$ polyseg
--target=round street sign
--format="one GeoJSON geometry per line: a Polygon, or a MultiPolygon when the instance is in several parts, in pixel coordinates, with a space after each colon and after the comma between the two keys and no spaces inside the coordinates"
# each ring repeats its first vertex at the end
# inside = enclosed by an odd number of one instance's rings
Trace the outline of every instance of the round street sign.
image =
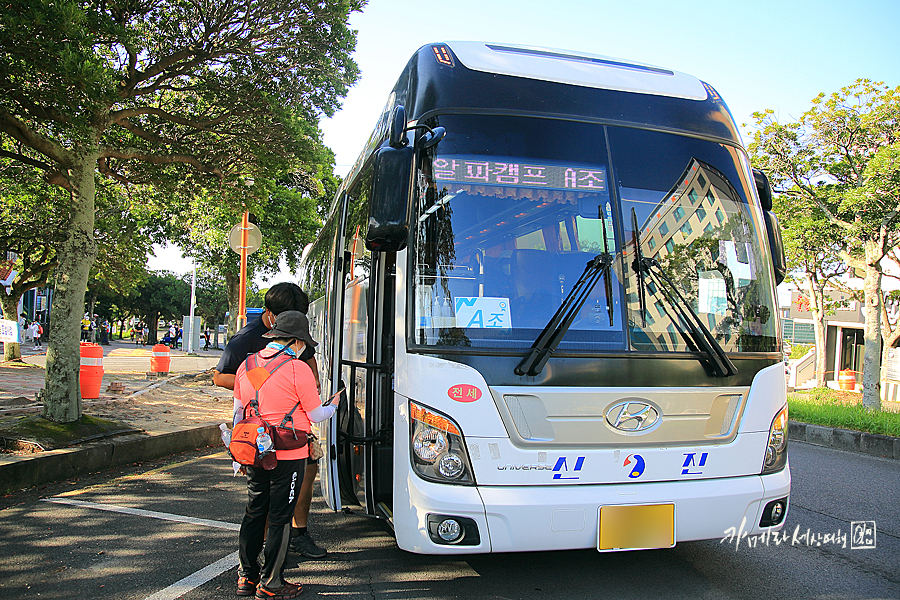
{"type": "MultiPolygon", "coordinates": [[[[258,250],[261,245],[262,237],[260,229],[255,224],[249,224],[247,240],[247,254],[249,255],[258,250]]],[[[229,231],[229,243],[231,248],[236,252],[240,254],[241,250],[241,225],[237,224],[229,231]]]]}

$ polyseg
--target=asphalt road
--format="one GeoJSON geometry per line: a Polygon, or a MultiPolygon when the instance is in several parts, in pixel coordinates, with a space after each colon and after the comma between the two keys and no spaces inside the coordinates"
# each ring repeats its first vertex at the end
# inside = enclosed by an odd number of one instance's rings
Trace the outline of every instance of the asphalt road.
{"type": "MultiPolygon", "coordinates": [[[[490,599],[603,598],[628,599],[659,598],[757,599],[796,598],[900,599],[900,462],[792,442],[793,502],[784,531],[777,538],[750,540],[735,535],[731,540],[683,543],[670,550],[601,554],[591,551],[489,555],[450,558],[413,555],[397,549],[389,532],[379,522],[361,516],[330,513],[318,498],[313,504],[312,533],[330,551],[326,560],[291,562],[287,576],[305,585],[304,596],[393,599],[416,598],[467,598],[490,599]],[[851,522],[875,521],[875,549],[852,549],[851,522]]],[[[0,598],[202,600],[235,596],[237,528],[245,499],[244,480],[231,478],[230,465],[218,451],[206,450],[94,475],[78,481],[56,484],[0,498],[0,598]]],[[[872,536],[856,540],[871,544],[872,536]]]]}

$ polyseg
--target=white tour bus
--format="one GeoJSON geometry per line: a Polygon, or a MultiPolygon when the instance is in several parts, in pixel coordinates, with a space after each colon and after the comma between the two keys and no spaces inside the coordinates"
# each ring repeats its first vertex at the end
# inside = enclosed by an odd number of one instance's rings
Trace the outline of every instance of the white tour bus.
{"type": "Polygon", "coordinates": [[[714,88],[684,73],[593,55],[532,47],[454,42],[424,46],[410,58],[368,142],[338,193],[318,239],[306,251],[301,285],[310,292],[312,333],[319,342],[323,399],[346,387],[338,413],[323,429],[322,490],[331,509],[353,508],[389,521],[401,549],[419,553],[444,554],[595,548],[601,551],[670,547],[681,541],[722,538],[730,528],[752,534],[781,528],[788,508],[787,411],[775,286],[784,276],[783,251],[767,178],[751,168],[734,120],[714,88]]]}

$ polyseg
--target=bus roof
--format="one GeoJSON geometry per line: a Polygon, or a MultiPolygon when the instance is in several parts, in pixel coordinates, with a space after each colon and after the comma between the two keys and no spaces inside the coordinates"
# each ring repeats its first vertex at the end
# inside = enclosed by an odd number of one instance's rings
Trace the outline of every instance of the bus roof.
{"type": "Polygon", "coordinates": [[[377,138],[384,139],[388,115],[395,105],[404,105],[409,120],[419,120],[437,113],[460,112],[527,115],[602,122],[680,132],[741,144],[740,134],[723,100],[711,86],[690,75],[658,67],[597,55],[544,48],[475,42],[446,42],[422,46],[412,57],[399,77],[375,133],[377,138]]]}
{"type": "Polygon", "coordinates": [[[462,64],[471,70],[596,88],[666,96],[696,100],[705,100],[708,94],[702,83],[696,78],[687,74],[649,65],[606,56],[548,48],[476,42],[448,42],[447,44],[462,64]]]}
{"type": "Polygon", "coordinates": [[[688,74],[640,63],[598,55],[546,48],[477,42],[444,42],[425,45],[416,51],[398,78],[372,134],[344,182],[345,187],[387,137],[390,114],[397,105],[404,106],[409,122],[415,122],[442,113],[506,114],[588,121],[682,133],[722,141],[740,147],[741,139],[737,127],[723,100],[711,86],[688,74]]]}

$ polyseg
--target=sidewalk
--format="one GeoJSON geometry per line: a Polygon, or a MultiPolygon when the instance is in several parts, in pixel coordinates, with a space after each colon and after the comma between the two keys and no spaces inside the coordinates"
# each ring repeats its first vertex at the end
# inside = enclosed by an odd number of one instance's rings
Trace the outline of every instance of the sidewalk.
{"type": "MultiPolygon", "coordinates": [[[[0,452],[0,493],[8,493],[23,488],[69,478],[123,464],[147,460],[205,446],[221,444],[218,423],[231,421],[232,403],[231,391],[214,386],[208,373],[218,362],[222,350],[199,351],[195,356],[180,350],[171,350],[170,372],[168,378],[148,377],[151,346],[135,346],[133,342],[114,340],[109,346],[102,346],[104,374],[99,399],[83,401],[82,409],[84,414],[125,423],[141,432],[87,442],[67,448],[34,453],[0,452]],[[111,387],[113,383],[121,385],[118,393],[111,387]]],[[[24,417],[40,414],[42,408],[36,401],[36,395],[44,386],[46,350],[35,352],[30,345],[23,347],[23,363],[0,363],[0,428],[24,417]]]]}

